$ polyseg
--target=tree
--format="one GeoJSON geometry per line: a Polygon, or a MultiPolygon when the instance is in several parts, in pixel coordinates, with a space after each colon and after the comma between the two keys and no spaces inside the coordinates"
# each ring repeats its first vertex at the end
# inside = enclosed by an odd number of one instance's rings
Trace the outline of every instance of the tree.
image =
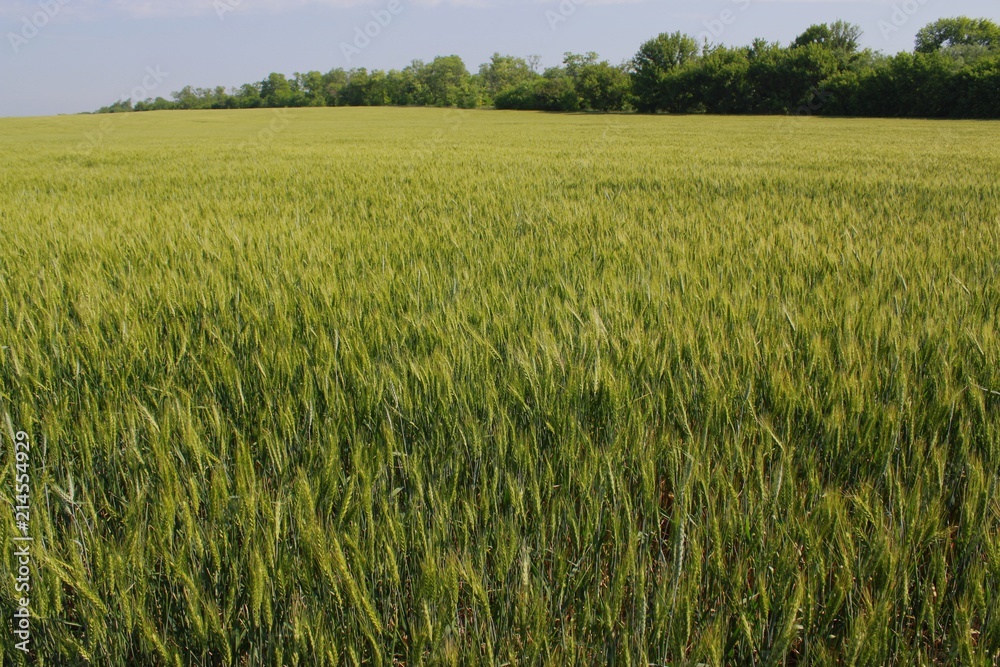
{"type": "Polygon", "coordinates": [[[284,107],[291,106],[292,98],[292,89],[291,85],[284,74],[278,73],[272,73],[260,83],[260,94],[264,106],[269,107],[284,107]]]}
{"type": "Polygon", "coordinates": [[[792,47],[800,47],[812,44],[827,44],[832,38],[831,32],[827,24],[815,24],[810,27],[793,41],[792,47]]]}
{"type": "Polygon", "coordinates": [[[831,24],[820,24],[811,26],[793,42],[793,47],[807,46],[811,44],[815,44],[848,53],[854,53],[858,50],[862,29],[857,25],[839,20],[831,24]]]}
{"type": "Polygon", "coordinates": [[[416,60],[402,70],[335,69],[323,74],[313,71],[288,77],[279,73],[235,89],[183,87],[172,99],[125,100],[102,108],[102,112],[341,105],[368,106],[393,105],[472,107],[492,105],[500,109],[613,111],[635,108],[641,112],[747,114],[801,113],[858,116],[961,118],[1000,118],[1000,26],[991,20],[960,17],[938,20],[919,31],[915,51],[889,56],[859,47],[860,27],[843,21],[812,25],[787,46],[758,39],[745,47],[700,46],[695,39],[682,33],[662,34],[644,43],[632,60],[620,67],[601,60],[596,53],[566,53],[562,65],[541,71],[537,55],[526,59],[496,53],[472,76],[458,56],[439,57],[428,63],[416,60]]]}
{"type": "Polygon", "coordinates": [[[260,93],[260,83],[248,83],[241,86],[239,90],[235,92],[234,99],[235,106],[238,108],[259,108],[263,103],[260,93]]]}
{"type": "Polygon", "coordinates": [[[341,91],[347,86],[349,78],[347,71],[341,68],[334,68],[323,75],[322,79],[325,104],[329,106],[339,106],[344,103],[341,98],[341,91]]]}
{"type": "Polygon", "coordinates": [[[550,111],[578,111],[581,106],[581,101],[575,87],[573,79],[565,68],[555,67],[546,70],[541,76],[524,82],[518,86],[501,91],[495,99],[495,108],[504,109],[550,111]]]}
{"type": "Polygon", "coordinates": [[[131,99],[117,101],[108,106],[100,108],[97,113],[120,113],[131,112],[136,109],[134,107],[131,99]]]}
{"type": "Polygon", "coordinates": [[[388,95],[388,77],[385,71],[381,70],[373,70],[369,75],[367,87],[363,100],[364,106],[384,106],[392,103],[388,95]]]}
{"type": "Polygon", "coordinates": [[[566,69],[558,67],[548,68],[543,74],[542,78],[535,83],[535,108],[545,111],[578,111],[581,105],[573,80],[566,69]]]}
{"type": "Polygon", "coordinates": [[[465,101],[471,92],[471,86],[470,75],[461,58],[457,55],[436,57],[432,62],[422,69],[419,75],[425,94],[424,104],[431,106],[448,107],[458,106],[465,101]]]}
{"type": "Polygon", "coordinates": [[[528,61],[522,58],[494,53],[489,62],[484,64],[480,68],[479,73],[483,87],[488,96],[492,100],[503,90],[514,88],[539,76],[532,68],[528,61]]]}
{"type": "Polygon", "coordinates": [[[784,49],[773,45],[767,49],[751,52],[746,77],[747,90],[752,92],[747,111],[751,113],[775,114],[798,113],[804,109],[811,113],[820,112],[823,101],[817,97],[825,81],[840,70],[840,60],[832,49],[814,43],[807,45],[784,49]]]}
{"type": "Polygon", "coordinates": [[[211,97],[211,108],[216,109],[230,109],[235,108],[235,99],[229,94],[224,86],[216,86],[213,91],[211,97]]]}
{"type": "Polygon", "coordinates": [[[422,60],[415,59],[406,67],[401,71],[405,93],[405,104],[422,106],[428,104],[428,95],[425,89],[424,80],[424,72],[427,66],[422,60]]]}
{"type": "Polygon", "coordinates": [[[973,65],[962,70],[957,88],[959,92],[958,97],[952,101],[952,108],[960,109],[965,117],[978,118],[1000,118],[1000,54],[991,58],[981,60],[973,65]]]}
{"type": "Polygon", "coordinates": [[[677,32],[671,34],[663,34],[643,44],[631,63],[633,91],[635,96],[637,109],[644,112],[655,112],[666,108],[670,102],[664,97],[664,82],[673,71],[698,58],[700,50],[697,40],[690,36],[677,32]]]}
{"type": "Polygon", "coordinates": [[[572,80],[582,109],[600,111],[622,111],[627,105],[631,90],[631,81],[623,68],[613,66],[606,61],[599,61],[596,53],[591,52],[585,55],[566,53],[564,59],[566,71],[572,80]]]}
{"type": "Polygon", "coordinates": [[[211,102],[206,100],[206,91],[189,86],[186,86],[179,91],[173,92],[171,96],[175,99],[176,108],[186,110],[210,108],[211,102]]]}
{"type": "Polygon", "coordinates": [[[385,87],[385,94],[389,105],[404,106],[410,104],[408,91],[411,85],[409,77],[400,70],[391,70],[386,74],[385,87]]]}
{"type": "Polygon", "coordinates": [[[150,111],[171,110],[176,108],[176,104],[162,97],[158,97],[154,99],[150,99],[134,104],[134,111],[150,111]]]}
{"type": "Polygon", "coordinates": [[[295,73],[295,86],[301,93],[305,106],[322,106],[326,105],[326,98],[324,80],[323,75],[318,71],[311,71],[305,74],[299,73],[295,73]]]}
{"type": "Polygon", "coordinates": [[[1000,26],[987,19],[973,19],[963,16],[955,18],[947,18],[941,19],[924,27],[917,33],[915,51],[919,53],[932,53],[948,47],[954,47],[963,45],[972,46],[979,46],[992,50],[1000,50],[1000,26]]]}
{"type": "Polygon", "coordinates": [[[347,83],[340,92],[340,99],[342,103],[348,106],[366,106],[369,95],[369,74],[366,68],[357,68],[349,71],[347,83]]]}
{"type": "Polygon", "coordinates": [[[748,82],[748,73],[750,66],[749,48],[733,48],[722,46],[715,46],[699,60],[699,66],[686,73],[680,84],[689,89],[688,108],[683,111],[698,111],[721,114],[734,113],[746,113],[750,111],[753,94],[748,82]]]}
{"type": "Polygon", "coordinates": [[[883,107],[881,115],[900,117],[948,117],[956,96],[955,88],[957,68],[955,62],[943,54],[936,53],[901,53],[891,59],[885,71],[880,73],[883,80],[882,87],[883,107]]]}

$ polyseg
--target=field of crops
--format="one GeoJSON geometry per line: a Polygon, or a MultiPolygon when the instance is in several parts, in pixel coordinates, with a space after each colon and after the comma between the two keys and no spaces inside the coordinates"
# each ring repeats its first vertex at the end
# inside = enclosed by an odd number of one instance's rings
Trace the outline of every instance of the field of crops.
{"type": "MultiPolygon", "coordinates": [[[[31,440],[32,661],[42,665],[846,665],[998,665],[1000,650],[1000,124],[826,119],[601,116],[406,109],[318,109],[287,111],[185,112],[0,120],[0,417],[3,421],[0,499],[15,506],[13,434],[23,430],[31,440]]],[[[16,607],[13,511],[0,519],[0,665],[24,662],[9,628],[16,607]]]]}

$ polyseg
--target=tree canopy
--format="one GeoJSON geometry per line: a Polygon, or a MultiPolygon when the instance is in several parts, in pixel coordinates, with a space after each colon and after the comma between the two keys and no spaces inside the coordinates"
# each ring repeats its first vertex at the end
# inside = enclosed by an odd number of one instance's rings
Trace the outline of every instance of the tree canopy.
{"type": "Polygon", "coordinates": [[[915,50],[919,53],[932,53],[947,47],[966,46],[978,46],[994,50],[1000,47],[1000,26],[987,19],[975,19],[963,17],[941,19],[923,28],[917,33],[915,50]]]}
{"type": "Polygon", "coordinates": [[[458,55],[440,56],[428,63],[416,60],[400,70],[335,69],[292,74],[271,73],[262,80],[229,89],[183,87],[168,99],[121,100],[99,111],[106,112],[199,109],[324,106],[422,106],[562,111],[747,114],[819,114],[864,116],[1000,118],[1000,26],[990,20],[960,17],[937,20],[918,31],[914,51],[891,56],[861,48],[861,27],[842,21],[810,26],[787,46],[758,39],[745,47],[703,43],[681,32],[663,33],[643,43],[630,61],[614,65],[593,53],[566,53],[561,64],[541,71],[537,55],[526,58],[496,53],[473,74],[458,55]]]}

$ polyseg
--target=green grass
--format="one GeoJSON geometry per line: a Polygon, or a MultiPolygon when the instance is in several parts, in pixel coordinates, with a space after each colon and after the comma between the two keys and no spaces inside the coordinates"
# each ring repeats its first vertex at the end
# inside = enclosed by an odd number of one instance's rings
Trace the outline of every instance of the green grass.
{"type": "MultiPolygon", "coordinates": [[[[1000,124],[765,118],[578,116],[401,109],[202,112],[0,120],[0,409],[4,422],[1,498],[13,501],[11,428],[31,433],[37,665],[604,664],[629,665],[997,665],[1000,655],[1000,124]]],[[[0,521],[0,614],[13,615],[13,515],[0,521]]],[[[6,629],[0,633],[2,665],[21,663],[6,629]]]]}

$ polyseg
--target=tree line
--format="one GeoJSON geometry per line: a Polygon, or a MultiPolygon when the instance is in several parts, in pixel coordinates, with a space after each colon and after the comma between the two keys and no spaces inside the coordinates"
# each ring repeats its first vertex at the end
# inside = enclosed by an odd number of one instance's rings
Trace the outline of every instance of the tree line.
{"type": "Polygon", "coordinates": [[[561,111],[742,114],[811,114],[876,117],[1000,118],[1000,26],[990,20],[961,17],[938,20],[918,31],[914,51],[890,55],[860,47],[861,27],[841,21],[811,26],[788,45],[759,39],[741,48],[712,44],[678,32],[662,34],[644,43],[632,60],[615,66],[594,53],[566,55],[561,66],[542,69],[538,57],[521,58],[497,53],[473,75],[459,56],[441,56],[430,62],[415,61],[401,70],[336,69],[286,75],[274,72],[261,81],[231,89],[186,87],[172,94],[172,99],[123,100],[102,109],[98,113],[184,109],[226,109],[325,106],[420,106],[561,111]]]}

